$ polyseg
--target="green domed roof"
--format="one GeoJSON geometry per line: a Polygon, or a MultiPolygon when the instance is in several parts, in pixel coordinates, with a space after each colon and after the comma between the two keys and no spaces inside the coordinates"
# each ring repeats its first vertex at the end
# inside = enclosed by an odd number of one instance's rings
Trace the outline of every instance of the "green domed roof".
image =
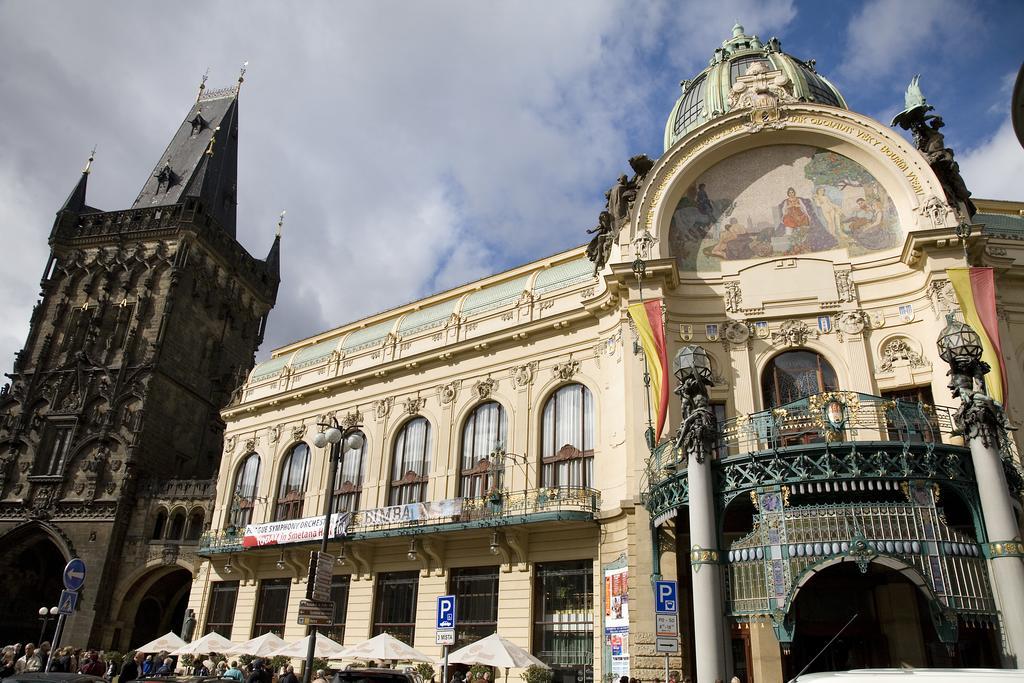
{"type": "Polygon", "coordinates": [[[666,124],[664,146],[666,151],[690,131],[714,118],[728,113],[730,109],[730,93],[739,78],[752,69],[768,72],[780,72],[796,100],[843,108],[847,108],[844,98],[828,80],[815,71],[813,59],[805,62],[781,51],[781,44],[777,38],[773,38],[763,45],[756,35],[746,35],[743,25],[737,24],[733,28],[733,35],[715,50],[708,67],[692,79],[681,82],[682,93],[673,108],[666,124]]]}

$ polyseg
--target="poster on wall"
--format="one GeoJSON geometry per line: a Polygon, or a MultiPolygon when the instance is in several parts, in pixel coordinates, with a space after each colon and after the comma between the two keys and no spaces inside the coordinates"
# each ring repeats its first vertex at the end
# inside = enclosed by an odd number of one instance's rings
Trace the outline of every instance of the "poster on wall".
{"type": "Polygon", "coordinates": [[[610,673],[616,678],[629,675],[629,610],[628,587],[628,566],[604,570],[604,601],[605,645],[610,649],[611,663],[610,673]]]}

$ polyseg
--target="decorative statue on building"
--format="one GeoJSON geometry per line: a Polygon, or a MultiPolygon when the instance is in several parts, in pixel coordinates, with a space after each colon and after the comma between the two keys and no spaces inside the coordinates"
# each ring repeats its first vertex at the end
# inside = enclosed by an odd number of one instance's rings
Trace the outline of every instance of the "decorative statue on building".
{"type": "Polygon", "coordinates": [[[977,210],[971,199],[971,193],[967,188],[962,177],[952,149],[945,146],[944,137],[940,130],[945,124],[940,116],[928,113],[935,108],[927,104],[919,86],[919,75],[915,75],[905,92],[905,109],[894,117],[890,125],[899,127],[912,132],[915,144],[925,157],[941,183],[947,199],[951,205],[966,213],[967,218],[973,218],[977,210]]]}
{"type": "Polygon", "coordinates": [[[193,609],[189,608],[186,611],[183,621],[181,633],[181,638],[187,643],[192,641],[192,637],[194,633],[197,621],[196,622],[195,613],[193,609]]]}
{"type": "Polygon", "coordinates": [[[699,346],[685,346],[677,354],[675,360],[675,373],[678,383],[675,393],[681,398],[682,420],[675,439],[675,448],[689,458],[693,458],[699,463],[703,463],[708,455],[713,451],[717,436],[717,420],[711,408],[707,388],[713,385],[710,360],[705,350],[699,346]]]}
{"type": "Polygon", "coordinates": [[[605,193],[606,201],[605,209],[600,213],[598,226],[586,232],[595,235],[586,249],[587,258],[595,265],[594,272],[595,276],[606,264],[610,255],[611,247],[618,238],[619,232],[629,218],[638,190],[649,171],[653,168],[654,162],[645,154],[630,156],[629,163],[634,172],[632,179],[624,174],[620,175],[615,184],[605,193]]]}
{"type": "Polygon", "coordinates": [[[612,229],[611,213],[603,210],[599,216],[598,226],[586,232],[594,235],[586,249],[587,258],[594,264],[594,277],[604,267],[608,260],[612,245],[618,232],[612,229]]]}

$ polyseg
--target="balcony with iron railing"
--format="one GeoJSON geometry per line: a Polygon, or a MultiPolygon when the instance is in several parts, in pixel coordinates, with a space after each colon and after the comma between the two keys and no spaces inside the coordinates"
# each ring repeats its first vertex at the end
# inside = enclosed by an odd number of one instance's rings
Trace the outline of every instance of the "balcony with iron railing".
{"type": "MultiPolygon", "coordinates": [[[[354,512],[344,540],[353,541],[434,533],[452,532],[467,529],[481,529],[555,521],[573,521],[592,522],[600,508],[600,492],[595,489],[582,487],[553,487],[513,491],[497,490],[479,498],[457,498],[443,503],[449,503],[450,513],[420,517],[404,514],[404,510],[418,504],[400,505],[354,512]]],[[[200,540],[199,555],[242,552],[245,530],[241,528],[229,528],[225,530],[207,532],[200,540]]],[[[443,510],[445,506],[429,503],[434,507],[443,510]]]]}
{"type": "MultiPolygon", "coordinates": [[[[717,491],[724,505],[737,495],[765,486],[830,481],[863,482],[902,481],[909,479],[935,480],[969,487],[974,485],[974,474],[969,452],[956,429],[953,408],[847,391],[832,391],[808,396],[777,408],[732,417],[719,424],[714,464],[717,491]]],[[[654,519],[688,503],[687,463],[685,454],[670,439],[654,448],[646,472],[647,484],[641,498],[654,519]]],[[[1012,488],[1021,488],[1012,440],[1003,445],[1005,467],[1012,488]]]]}

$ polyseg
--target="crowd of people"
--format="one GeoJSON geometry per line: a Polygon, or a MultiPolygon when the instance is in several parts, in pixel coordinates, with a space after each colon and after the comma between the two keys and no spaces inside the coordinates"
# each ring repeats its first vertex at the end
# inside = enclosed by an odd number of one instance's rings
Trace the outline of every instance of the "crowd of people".
{"type": "MultiPolygon", "coordinates": [[[[211,676],[233,679],[239,683],[300,683],[292,666],[285,666],[279,675],[273,671],[266,660],[257,658],[245,665],[236,660],[229,661],[197,660],[189,667],[165,652],[155,654],[135,653],[121,662],[119,656],[109,656],[96,650],[77,649],[70,646],[60,648],[51,654],[51,643],[43,642],[38,647],[33,643],[10,645],[3,648],[0,654],[0,679],[19,674],[45,671],[49,660],[49,672],[76,673],[93,676],[117,683],[126,683],[145,678],[180,676],[211,676]]],[[[325,672],[317,671],[316,683],[327,683],[325,672]]]]}

